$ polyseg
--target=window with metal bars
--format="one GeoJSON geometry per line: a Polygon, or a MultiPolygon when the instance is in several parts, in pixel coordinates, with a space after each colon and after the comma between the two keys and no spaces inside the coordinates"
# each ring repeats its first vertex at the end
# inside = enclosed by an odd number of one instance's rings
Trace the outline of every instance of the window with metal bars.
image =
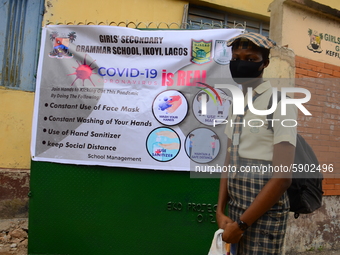
{"type": "Polygon", "coordinates": [[[40,39],[40,34],[42,23],[42,19],[44,7],[44,0],[0,0],[0,74],[1,86],[8,88],[30,91],[34,91],[37,65],[38,59],[38,51],[40,39]]]}
{"type": "Polygon", "coordinates": [[[202,29],[225,28],[234,28],[235,24],[240,24],[245,27],[248,32],[256,32],[264,35],[269,37],[269,22],[267,22],[249,17],[243,16],[238,15],[217,10],[205,7],[201,7],[193,5],[190,5],[188,10],[187,29],[202,29]]]}

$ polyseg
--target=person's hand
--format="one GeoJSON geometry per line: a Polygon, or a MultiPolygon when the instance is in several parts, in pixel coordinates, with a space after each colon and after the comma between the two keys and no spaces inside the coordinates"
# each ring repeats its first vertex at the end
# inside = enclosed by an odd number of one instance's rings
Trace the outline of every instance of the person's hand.
{"type": "Polygon", "coordinates": [[[216,218],[218,226],[220,229],[224,229],[227,223],[231,223],[235,222],[223,213],[216,213],[216,218]]]}
{"type": "Polygon", "coordinates": [[[225,226],[224,231],[221,239],[227,243],[238,243],[242,236],[244,231],[241,230],[238,225],[237,222],[232,222],[234,223],[227,223],[225,226]]]}
{"type": "Polygon", "coordinates": [[[180,96],[170,96],[170,97],[172,101],[168,103],[171,104],[171,108],[170,106],[167,110],[168,113],[172,113],[176,111],[178,107],[182,104],[182,100],[180,96]]]}
{"type": "Polygon", "coordinates": [[[158,145],[165,149],[172,150],[178,150],[180,147],[179,143],[171,143],[167,144],[160,144],[158,145]]]}
{"type": "Polygon", "coordinates": [[[175,132],[169,131],[159,131],[161,132],[157,132],[156,135],[159,136],[164,136],[172,139],[174,138],[178,138],[177,134],[175,132]]]}

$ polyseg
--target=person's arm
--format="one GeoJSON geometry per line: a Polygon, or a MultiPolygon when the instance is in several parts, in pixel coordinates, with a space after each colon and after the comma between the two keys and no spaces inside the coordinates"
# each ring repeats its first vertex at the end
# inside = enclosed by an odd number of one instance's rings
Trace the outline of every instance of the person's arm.
{"type": "MultiPolygon", "coordinates": [[[[282,195],[289,187],[291,183],[291,172],[275,172],[272,177],[262,189],[253,202],[247,209],[240,217],[240,220],[244,222],[249,226],[251,225],[259,218],[265,213],[279,200],[282,195]]],[[[272,163],[273,167],[280,165],[290,167],[294,160],[295,150],[295,146],[287,142],[282,142],[274,145],[273,158],[272,163]]],[[[235,222],[226,224],[225,230],[223,236],[223,240],[229,243],[237,243],[241,237],[243,232],[239,227],[237,223],[235,222]]]]}
{"type": "MultiPolygon", "coordinates": [[[[228,191],[227,187],[228,177],[228,173],[226,172],[222,172],[221,174],[219,191],[218,202],[216,212],[216,217],[217,223],[219,228],[224,229],[226,224],[228,223],[232,223],[233,222],[230,218],[225,215],[225,211],[226,205],[228,201],[228,191]]],[[[227,148],[227,152],[224,166],[228,167],[230,163],[230,154],[227,148]]],[[[228,139],[228,148],[230,148],[231,144],[231,139],[228,139]]]]}

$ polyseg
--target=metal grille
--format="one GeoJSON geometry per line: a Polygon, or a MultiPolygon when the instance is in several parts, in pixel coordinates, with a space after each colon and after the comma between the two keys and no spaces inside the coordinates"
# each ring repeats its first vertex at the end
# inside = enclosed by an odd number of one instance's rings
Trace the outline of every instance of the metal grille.
{"type": "Polygon", "coordinates": [[[196,29],[227,28],[241,28],[245,29],[249,32],[256,32],[264,35],[269,37],[269,23],[263,20],[257,19],[243,15],[238,15],[231,12],[227,12],[211,8],[192,5],[189,5],[187,12],[187,22],[188,24],[187,29],[196,29]]]}
{"type": "Polygon", "coordinates": [[[183,30],[192,29],[196,29],[200,30],[205,29],[215,29],[232,28],[236,28],[245,29],[247,23],[237,23],[235,20],[234,24],[230,23],[226,24],[222,22],[210,21],[212,22],[205,22],[202,20],[198,22],[189,21],[189,22],[178,23],[172,22],[174,23],[168,23],[162,22],[158,23],[152,22],[147,23],[143,22],[136,23],[134,22],[113,22],[105,21],[107,22],[97,21],[90,21],[86,20],[82,22],[83,21],[66,22],[68,21],[58,22],[60,21],[47,23],[44,25],[101,25],[112,26],[127,27],[137,29],[185,29],[183,30]]]}

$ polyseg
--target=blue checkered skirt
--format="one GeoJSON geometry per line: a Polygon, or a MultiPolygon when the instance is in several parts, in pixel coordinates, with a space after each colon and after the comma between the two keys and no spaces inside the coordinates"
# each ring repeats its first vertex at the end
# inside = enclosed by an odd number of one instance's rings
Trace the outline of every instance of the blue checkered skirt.
{"type": "MultiPolygon", "coordinates": [[[[283,246],[287,223],[289,210],[289,202],[287,192],[285,192],[277,203],[246,230],[238,245],[238,254],[247,255],[275,255],[282,254],[282,250],[283,246]]],[[[270,179],[271,175],[266,175],[250,173],[237,173],[236,175],[228,178],[228,189],[229,199],[228,208],[229,216],[232,220],[236,221],[244,212],[248,208],[262,188],[270,179]]],[[[266,161],[247,159],[240,158],[240,166],[251,166],[265,164],[270,164],[270,162],[266,161]]]]}

